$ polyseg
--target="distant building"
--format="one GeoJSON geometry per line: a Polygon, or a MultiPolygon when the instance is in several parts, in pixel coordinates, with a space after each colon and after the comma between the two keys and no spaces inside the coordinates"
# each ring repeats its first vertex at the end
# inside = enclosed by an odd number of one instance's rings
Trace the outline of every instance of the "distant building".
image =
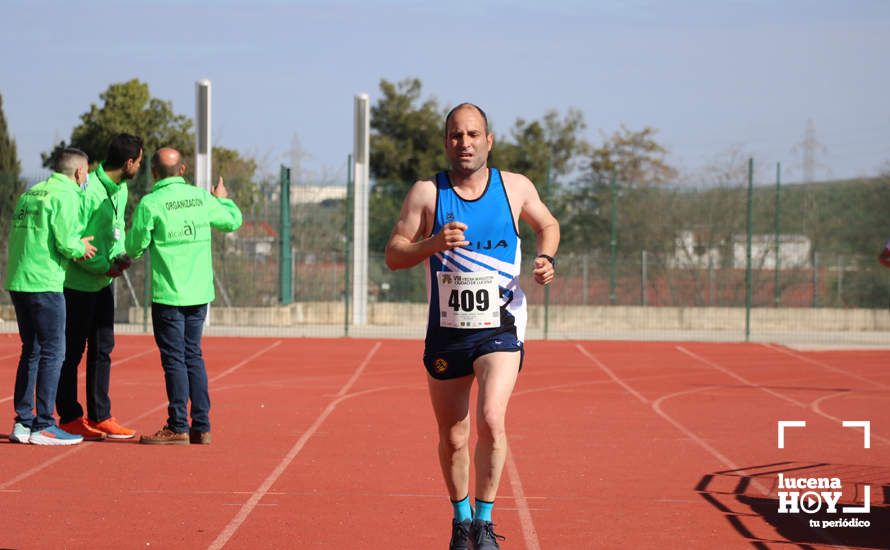
{"type": "MultiPolygon", "coordinates": [[[[809,238],[804,235],[795,234],[779,235],[779,270],[811,268],[811,250],[812,244],[809,238]]],[[[752,266],[757,269],[775,270],[775,235],[758,235],[752,235],[752,244],[751,248],[752,266]]],[[[733,239],[733,267],[737,269],[744,269],[746,265],[746,235],[736,235],[733,239]]]]}
{"type": "Polygon", "coordinates": [[[260,259],[270,258],[273,253],[275,244],[278,240],[279,234],[271,224],[265,221],[244,221],[238,231],[226,234],[227,244],[227,251],[260,259]]]}
{"type": "Polygon", "coordinates": [[[327,185],[328,186],[308,185],[293,185],[291,188],[291,204],[315,204],[320,203],[326,200],[345,200],[347,195],[347,190],[345,186],[327,185]]]}
{"type": "MultiPolygon", "coordinates": [[[[715,269],[721,266],[721,253],[722,243],[709,247],[702,244],[708,240],[690,229],[677,233],[673,255],[667,259],[669,267],[679,269],[706,269],[710,266],[715,269]]],[[[779,235],[779,270],[811,268],[811,241],[804,234],[779,235]]],[[[752,235],[752,267],[757,269],[775,270],[775,235],[752,235]]],[[[746,235],[734,235],[732,241],[732,268],[737,269],[746,269],[746,235]]]]}
{"type": "Polygon", "coordinates": [[[683,269],[699,269],[711,267],[716,268],[720,266],[720,261],[721,257],[720,250],[716,247],[707,248],[702,244],[703,238],[695,232],[690,230],[684,230],[679,233],[675,239],[675,247],[673,256],[668,258],[668,264],[670,268],[683,269]]]}

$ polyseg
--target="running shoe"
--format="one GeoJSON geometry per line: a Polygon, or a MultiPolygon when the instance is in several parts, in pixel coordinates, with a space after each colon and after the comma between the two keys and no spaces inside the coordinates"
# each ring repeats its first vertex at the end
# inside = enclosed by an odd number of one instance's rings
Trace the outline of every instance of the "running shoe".
{"type": "Polygon", "coordinates": [[[10,441],[24,444],[28,444],[31,432],[30,428],[21,423],[16,422],[9,436],[10,441]]]}
{"type": "Polygon", "coordinates": [[[189,438],[189,434],[185,432],[180,433],[172,431],[169,427],[165,426],[154,434],[152,435],[142,435],[139,442],[142,444],[167,445],[173,444],[182,445],[187,445],[190,443],[189,438]]]}
{"type": "Polygon", "coordinates": [[[69,422],[59,424],[59,428],[72,435],[79,435],[86,441],[100,441],[106,438],[106,434],[89,426],[83,417],[78,417],[78,418],[69,422]]]}
{"type": "Polygon", "coordinates": [[[104,433],[109,439],[130,439],[135,437],[136,431],[132,429],[123,426],[118,423],[114,417],[111,417],[98,423],[91,420],[87,420],[88,425],[93,429],[104,433]]]}
{"type": "Polygon", "coordinates": [[[211,432],[204,432],[192,429],[190,429],[189,434],[189,439],[191,444],[211,445],[211,432]]]}
{"type": "Polygon", "coordinates": [[[470,548],[469,544],[471,520],[458,521],[457,519],[452,519],[452,535],[449,547],[449,550],[469,550],[470,548]]]}
{"type": "Polygon", "coordinates": [[[475,550],[500,550],[497,540],[506,540],[503,536],[496,534],[493,529],[493,522],[478,520],[473,520],[470,530],[470,535],[475,545],[475,550]]]}
{"type": "Polygon", "coordinates": [[[79,435],[74,435],[67,432],[56,426],[50,426],[40,431],[32,432],[29,439],[30,444],[35,445],[59,446],[79,444],[83,441],[83,437],[79,435]]]}

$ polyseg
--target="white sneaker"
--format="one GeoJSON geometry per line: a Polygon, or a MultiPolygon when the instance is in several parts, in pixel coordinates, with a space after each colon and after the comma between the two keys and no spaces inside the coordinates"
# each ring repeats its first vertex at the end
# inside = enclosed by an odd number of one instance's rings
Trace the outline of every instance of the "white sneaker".
{"type": "Polygon", "coordinates": [[[50,446],[71,445],[77,444],[83,442],[83,437],[79,435],[74,435],[64,431],[57,426],[51,426],[38,432],[32,432],[30,436],[29,442],[34,445],[46,445],[50,446]]]}
{"type": "Polygon", "coordinates": [[[12,431],[9,435],[9,439],[11,442],[15,442],[24,444],[28,444],[31,433],[30,428],[21,423],[15,423],[12,431]]]}

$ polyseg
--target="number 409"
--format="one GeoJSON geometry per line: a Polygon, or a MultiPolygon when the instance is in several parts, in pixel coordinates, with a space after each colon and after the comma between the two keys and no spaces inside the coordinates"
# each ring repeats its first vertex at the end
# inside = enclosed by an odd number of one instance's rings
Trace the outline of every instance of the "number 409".
{"type": "Polygon", "coordinates": [[[481,289],[474,292],[470,290],[463,290],[459,292],[457,289],[452,289],[448,301],[448,306],[455,311],[461,310],[468,312],[477,309],[480,311],[486,311],[489,307],[489,292],[485,289],[481,289]]]}

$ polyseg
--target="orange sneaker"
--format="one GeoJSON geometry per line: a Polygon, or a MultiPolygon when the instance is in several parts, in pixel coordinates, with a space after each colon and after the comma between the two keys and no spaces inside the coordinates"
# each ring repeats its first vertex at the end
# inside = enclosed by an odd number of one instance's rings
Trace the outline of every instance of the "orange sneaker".
{"type": "Polygon", "coordinates": [[[65,423],[60,423],[59,426],[62,430],[70,434],[82,436],[84,441],[100,441],[106,439],[106,434],[103,432],[95,429],[88,425],[87,421],[84,417],[80,417],[72,421],[65,423]]]}
{"type": "Polygon", "coordinates": [[[129,439],[134,437],[136,433],[135,430],[121,426],[114,417],[112,417],[97,423],[87,419],[87,421],[90,427],[104,433],[109,439],[129,439]]]}

